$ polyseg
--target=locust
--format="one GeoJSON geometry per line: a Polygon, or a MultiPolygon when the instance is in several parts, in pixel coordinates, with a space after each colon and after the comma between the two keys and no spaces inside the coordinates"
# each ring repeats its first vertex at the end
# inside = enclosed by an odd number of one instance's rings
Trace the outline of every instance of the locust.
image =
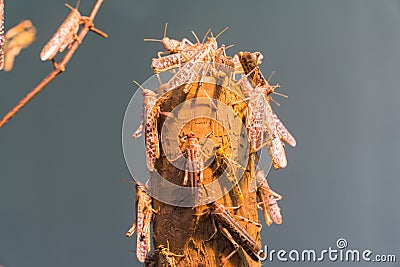
{"type": "Polygon", "coordinates": [[[254,87],[250,82],[247,77],[247,75],[243,75],[237,84],[240,84],[246,98],[235,103],[241,102],[247,100],[248,107],[246,111],[246,126],[248,130],[249,134],[248,136],[253,153],[260,149],[264,146],[265,118],[265,110],[266,100],[259,86],[254,87]]]}
{"type": "Polygon", "coordinates": [[[236,74],[243,73],[243,68],[242,68],[237,56],[232,58],[233,57],[228,57],[225,52],[228,47],[224,46],[226,45],[222,45],[216,51],[215,50],[213,62],[214,60],[214,66],[213,71],[215,71],[216,72],[214,76],[225,76],[228,74],[236,74]]]}
{"type": "MultiPolygon", "coordinates": [[[[155,58],[152,59],[151,67],[155,73],[164,72],[178,67],[187,62],[195,59],[195,55],[198,55],[202,50],[206,49],[204,44],[198,43],[190,46],[186,46],[178,52],[172,53],[166,56],[155,58]]],[[[235,72],[240,72],[241,70],[233,60],[229,58],[225,55],[225,45],[223,45],[215,51],[214,57],[205,57],[203,61],[213,59],[213,61],[221,66],[235,70],[235,72]]]]}
{"type": "Polygon", "coordinates": [[[4,0],[0,0],[0,70],[2,70],[4,66],[4,47],[5,43],[4,26],[4,0]]]}
{"type": "MultiPolygon", "coordinates": [[[[246,251],[246,252],[254,261],[258,261],[262,258],[264,253],[261,248],[261,245],[256,242],[247,231],[229,211],[221,204],[215,201],[208,204],[208,211],[211,216],[214,229],[214,232],[207,241],[211,240],[219,230],[234,246],[234,250],[226,257],[221,262],[220,266],[223,266],[226,261],[227,261],[241,248],[246,251]]],[[[253,223],[259,227],[261,227],[261,224],[253,222],[241,216],[237,216],[246,221],[253,223]]]]}
{"type": "Polygon", "coordinates": [[[282,224],[282,218],[279,207],[277,201],[282,199],[281,195],[275,192],[269,187],[264,171],[258,170],[256,173],[256,181],[258,189],[257,190],[257,196],[259,201],[258,205],[262,209],[265,221],[269,227],[273,222],[276,224],[282,224]]]}
{"type": "Polygon", "coordinates": [[[249,133],[249,140],[253,151],[258,151],[264,144],[264,122],[265,112],[264,112],[266,100],[262,93],[262,90],[260,86],[254,86],[248,79],[254,72],[253,65],[258,66],[256,65],[260,64],[263,58],[262,54],[258,52],[253,53],[245,54],[252,59],[250,67],[248,61],[248,59],[244,57],[239,53],[240,57],[236,55],[241,64],[243,69],[246,74],[242,76],[238,83],[243,90],[244,94],[246,98],[241,101],[248,100],[248,106],[246,120],[246,125],[248,129],[249,133]]]}
{"type": "Polygon", "coordinates": [[[179,67],[181,63],[182,64],[188,61],[195,55],[198,50],[199,49],[190,49],[177,53],[165,56],[164,57],[154,58],[152,60],[151,66],[154,72],[157,73],[164,72],[174,68],[179,67]]]}
{"type": "Polygon", "coordinates": [[[265,79],[258,66],[261,62],[263,58],[263,55],[259,52],[249,53],[251,52],[239,52],[238,54],[239,60],[243,68],[244,72],[244,73],[248,74],[250,79],[257,85],[261,87],[269,87],[269,85],[266,79],[265,79]]]}
{"type": "Polygon", "coordinates": [[[219,170],[225,167],[226,172],[225,172],[227,177],[233,185],[233,190],[234,194],[239,202],[239,203],[243,203],[244,197],[239,184],[238,180],[236,176],[236,171],[234,167],[239,168],[245,170],[247,169],[241,166],[233,160],[231,159],[231,155],[226,152],[224,148],[225,147],[219,146],[215,152],[215,160],[217,164],[217,168],[212,172],[215,173],[219,170]]]}
{"type": "Polygon", "coordinates": [[[43,48],[41,52],[40,57],[42,61],[51,60],[53,61],[55,67],[59,66],[55,63],[54,58],[59,52],[63,52],[67,46],[71,45],[73,41],[77,39],[77,33],[79,29],[79,25],[84,22],[84,16],[83,18],[78,10],[80,0],[78,0],[76,7],[74,8],[67,4],[66,5],[71,11],[69,15],[59,27],[51,38],[46,44],[43,48]]]}
{"type": "Polygon", "coordinates": [[[158,52],[158,57],[161,58],[161,55],[167,53],[172,54],[179,53],[184,50],[188,48],[194,48],[195,45],[188,39],[184,37],[181,41],[167,37],[166,34],[168,22],[165,25],[163,38],[161,40],[155,39],[148,39],[150,38],[143,39],[146,41],[161,42],[167,51],[162,51],[158,52]]]}
{"type": "Polygon", "coordinates": [[[183,255],[179,255],[171,252],[169,248],[169,242],[167,239],[167,246],[161,245],[158,246],[156,250],[159,254],[161,256],[162,256],[161,266],[166,267],[176,267],[176,263],[175,258],[177,257],[181,258],[182,257],[186,257],[183,255]]]}
{"type": "MultiPolygon", "coordinates": [[[[158,99],[156,93],[150,89],[146,89],[142,88],[143,100],[143,115],[141,123],[137,130],[132,134],[132,138],[138,138],[144,134],[145,141],[146,155],[146,161],[147,167],[150,171],[154,171],[154,165],[157,158],[159,158],[160,154],[159,139],[157,122],[160,114],[168,116],[171,116],[171,113],[167,112],[162,112],[159,105],[156,104],[158,99]]],[[[142,86],[139,84],[140,88],[142,86]]]]}
{"type": "Polygon", "coordinates": [[[152,208],[152,200],[151,196],[146,193],[145,187],[141,184],[137,183],[136,186],[136,222],[132,224],[131,228],[127,231],[126,236],[131,237],[136,230],[137,240],[137,252],[136,250],[137,257],[140,262],[145,262],[147,255],[151,248],[150,243],[150,225],[152,220],[153,214],[157,212],[152,208]]]}
{"type": "Polygon", "coordinates": [[[178,67],[179,67],[184,63],[190,61],[195,54],[204,49],[204,44],[200,43],[200,42],[194,32],[193,33],[197,40],[197,44],[194,44],[189,40],[185,38],[180,41],[170,38],[166,37],[166,32],[167,22],[164,31],[164,35],[163,39],[159,40],[155,39],[145,39],[145,41],[158,41],[162,43],[167,51],[162,51],[158,53],[158,58],[153,58],[151,66],[156,74],[162,72],[178,67]],[[161,54],[166,54],[164,53],[169,53],[169,55],[161,57],[161,54]]]}
{"type": "Polygon", "coordinates": [[[52,60],[54,68],[60,71],[64,71],[65,70],[64,66],[60,66],[54,59],[57,54],[63,52],[67,46],[69,50],[74,43],[74,41],[81,42],[77,35],[79,28],[80,24],[85,24],[85,28],[87,26],[89,30],[107,39],[108,35],[99,29],[95,28],[93,22],[90,17],[82,16],[78,10],[80,0],[78,0],[75,8],[74,8],[68,4],[64,4],[72,11],[70,13],[43,48],[40,55],[42,61],[52,60]]]}
{"type": "MultiPolygon", "coordinates": [[[[212,36],[208,38],[207,42],[202,45],[201,49],[198,49],[197,51],[183,67],[171,78],[167,84],[167,90],[171,90],[185,84],[188,85],[195,80],[201,70],[205,66],[204,62],[209,61],[214,59],[215,52],[218,48],[217,39],[227,28],[222,31],[215,37],[212,36]]],[[[188,88],[186,85],[183,90],[186,94],[188,88]]]]}
{"type": "Polygon", "coordinates": [[[249,118],[250,134],[250,138],[256,138],[251,140],[257,152],[256,148],[261,148],[263,145],[267,145],[268,151],[272,160],[273,165],[275,169],[284,168],[287,166],[287,161],[283,145],[281,141],[273,115],[273,113],[270,103],[271,97],[268,95],[273,92],[277,86],[270,86],[267,80],[263,76],[257,64],[259,63],[258,57],[262,57],[261,53],[257,58],[258,54],[254,54],[249,52],[239,52],[238,54],[240,62],[241,63],[245,73],[256,85],[254,89],[252,85],[246,87],[248,92],[251,92],[250,101],[263,99],[262,104],[257,105],[250,110],[254,114],[249,118]],[[260,129],[264,129],[264,133],[266,136],[266,143],[261,146],[259,144],[263,139],[260,135],[260,129]],[[257,133],[252,133],[253,131],[257,133]]]}
{"type": "Polygon", "coordinates": [[[217,49],[217,44],[214,38],[209,38],[207,42],[204,44],[204,48],[196,52],[192,58],[187,63],[168,81],[167,86],[168,91],[178,87],[185,84],[189,84],[194,81],[200,71],[204,66],[204,61],[208,61],[210,54],[217,49]]]}
{"type": "Polygon", "coordinates": [[[31,45],[35,41],[36,35],[36,29],[33,25],[31,21],[25,20],[8,30],[5,36],[6,39],[4,49],[5,47],[5,52],[4,57],[5,55],[4,66],[4,71],[8,71],[12,70],[14,63],[15,57],[19,55],[21,51],[31,45]]]}
{"type": "Polygon", "coordinates": [[[180,139],[186,145],[181,155],[171,161],[175,161],[180,158],[185,157],[186,161],[185,162],[185,172],[183,181],[182,185],[187,185],[190,180],[190,187],[196,187],[203,184],[204,178],[204,158],[206,155],[202,150],[199,140],[193,132],[186,134],[180,139]]]}

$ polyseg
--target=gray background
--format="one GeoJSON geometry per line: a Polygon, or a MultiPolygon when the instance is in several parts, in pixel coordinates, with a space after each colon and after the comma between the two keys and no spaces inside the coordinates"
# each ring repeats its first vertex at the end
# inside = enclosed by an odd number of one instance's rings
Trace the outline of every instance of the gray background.
{"type": "MultiPolygon", "coordinates": [[[[400,56],[400,1],[368,0],[236,1],[145,1],[119,0],[105,2],[96,19],[96,25],[110,34],[106,41],[90,33],[62,75],[53,82],[4,128],[0,129],[0,265],[7,267],[36,266],[140,266],[131,250],[135,249],[134,239],[125,239],[124,234],[134,217],[134,186],[121,181],[130,178],[122,153],[121,128],[125,109],[136,87],[131,80],[143,81],[152,74],[150,62],[162,45],[142,42],[145,37],[161,37],[165,21],[169,22],[168,35],[176,38],[191,37],[190,30],[195,30],[200,37],[210,28],[217,32],[229,25],[229,30],[221,36],[219,43],[235,44],[228,52],[232,54],[240,50],[262,51],[265,59],[261,68],[266,75],[276,69],[274,81],[282,84],[281,92],[290,95],[288,100],[277,98],[283,106],[274,109],[297,138],[298,147],[286,149],[290,165],[279,173],[272,171],[269,176],[271,186],[285,197],[280,203],[285,222],[279,226],[265,227],[262,233],[263,243],[274,249],[327,249],[341,237],[346,238],[351,248],[370,249],[377,253],[395,254],[400,257],[399,173],[400,125],[399,90],[400,56]]],[[[52,1],[39,0],[35,1],[6,1],[6,28],[28,17],[38,28],[37,41],[16,59],[14,71],[0,74],[0,115],[4,114],[51,70],[51,64],[39,62],[41,48],[68,13],[62,0],[52,1]]],[[[86,15],[95,1],[82,0],[80,11],[86,15]]],[[[348,266],[344,263],[326,262],[325,266],[348,266]]],[[[311,264],[287,263],[296,266],[308,266],[311,264]]],[[[399,263],[388,263],[381,266],[399,266],[399,263]]],[[[275,262],[267,266],[283,265],[275,262]]]]}

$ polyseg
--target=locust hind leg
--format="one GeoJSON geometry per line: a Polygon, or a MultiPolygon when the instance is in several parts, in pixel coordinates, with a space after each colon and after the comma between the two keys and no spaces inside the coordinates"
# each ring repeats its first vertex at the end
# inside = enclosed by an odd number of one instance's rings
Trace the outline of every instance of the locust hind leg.
{"type": "Polygon", "coordinates": [[[234,247],[234,250],[220,262],[220,266],[224,266],[225,262],[226,262],[238,251],[240,247],[239,245],[233,238],[227,229],[219,225],[220,230],[223,235],[231,242],[234,247]]]}
{"type": "Polygon", "coordinates": [[[140,138],[138,137],[142,136],[143,132],[144,124],[143,126],[143,121],[142,119],[140,126],[138,128],[132,135],[133,138],[140,138]]]}
{"type": "Polygon", "coordinates": [[[214,232],[213,233],[207,240],[204,241],[208,242],[209,241],[214,237],[218,230],[216,224],[214,217],[212,215],[212,220],[214,232]]]}
{"type": "Polygon", "coordinates": [[[131,227],[126,233],[126,237],[131,237],[134,233],[136,230],[136,223],[133,223],[131,227]]]}
{"type": "Polygon", "coordinates": [[[239,220],[245,221],[246,222],[251,223],[260,228],[260,229],[262,228],[262,224],[255,222],[249,219],[239,215],[233,214],[232,215],[239,220]]]}

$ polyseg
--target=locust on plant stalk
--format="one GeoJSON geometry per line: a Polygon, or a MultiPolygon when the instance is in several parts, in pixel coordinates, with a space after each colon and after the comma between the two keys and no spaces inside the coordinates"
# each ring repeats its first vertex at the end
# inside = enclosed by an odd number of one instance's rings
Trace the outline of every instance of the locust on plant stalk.
{"type": "Polygon", "coordinates": [[[277,201],[282,199],[282,196],[275,192],[269,187],[264,171],[258,170],[256,173],[256,181],[258,189],[257,190],[257,194],[259,202],[258,205],[262,209],[265,221],[268,226],[272,224],[273,221],[276,224],[282,224],[282,218],[279,207],[277,201]]]}
{"type": "Polygon", "coordinates": [[[160,115],[161,114],[168,116],[171,116],[171,113],[167,112],[162,112],[159,105],[157,105],[157,100],[159,100],[155,92],[149,89],[145,89],[141,87],[141,85],[137,83],[142,89],[143,99],[143,116],[142,121],[138,129],[134,132],[132,136],[136,138],[140,137],[144,131],[146,154],[146,161],[147,167],[150,171],[154,171],[154,164],[156,160],[160,156],[159,139],[157,122],[160,115]]]}
{"type": "Polygon", "coordinates": [[[176,263],[175,258],[179,258],[186,257],[183,255],[179,255],[171,252],[169,246],[169,242],[167,239],[167,246],[161,245],[158,246],[155,252],[158,252],[161,257],[162,257],[161,264],[163,266],[172,267],[176,267],[176,263]]]}
{"type": "Polygon", "coordinates": [[[255,224],[256,226],[261,227],[261,224],[253,222],[248,219],[241,216],[235,216],[228,211],[223,205],[215,201],[207,204],[208,208],[208,212],[211,216],[214,228],[214,232],[211,236],[207,241],[211,240],[219,230],[233,245],[235,249],[226,257],[221,262],[220,266],[222,266],[241,248],[246,251],[246,252],[254,261],[258,261],[264,257],[264,253],[261,248],[261,245],[257,243],[254,239],[248,232],[238,221],[235,217],[244,221],[255,224]]]}
{"type": "Polygon", "coordinates": [[[137,183],[136,186],[136,222],[132,224],[131,228],[127,231],[126,236],[129,237],[133,235],[136,230],[137,236],[137,248],[136,252],[138,260],[141,262],[145,262],[147,255],[151,248],[150,243],[150,226],[152,219],[153,215],[156,211],[152,207],[152,200],[151,196],[146,193],[145,187],[141,184],[137,183]]]}

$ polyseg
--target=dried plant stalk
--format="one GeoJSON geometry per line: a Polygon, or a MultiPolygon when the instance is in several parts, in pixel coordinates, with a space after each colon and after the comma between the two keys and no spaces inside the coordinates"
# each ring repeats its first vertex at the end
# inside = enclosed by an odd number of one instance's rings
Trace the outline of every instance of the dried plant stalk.
{"type": "MultiPolygon", "coordinates": [[[[198,215],[205,211],[205,206],[190,208],[172,206],[154,199],[153,208],[160,211],[155,217],[153,227],[154,248],[166,246],[169,242],[169,251],[184,257],[175,257],[176,266],[219,266],[223,261],[234,249],[232,243],[219,231],[211,241],[206,241],[213,233],[213,225],[209,214],[198,215]]],[[[168,112],[184,101],[200,97],[211,97],[229,105],[240,100],[241,96],[224,87],[210,83],[193,83],[188,89],[187,95],[183,92],[181,87],[170,91],[161,105],[161,110],[168,112]]],[[[244,197],[240,209],[229,209],[235,205],[233,190],[217,201],[226,207],[234,214],[245,217],[254,222],[258,222],[258,215],[256,197],[256,192],[249,192],[250,181],[254,176],[254,163],[249,158],[247,169],[239,183],[244,197]]],[[[211,132],[214,143],[223,146],[229,141],[227,137],[228,133],[238,134],[238,129],[242,126],[232,122],[231,129],[225,129],[215,120],[208,118],[200,117],[189,121],[181,130],[186,133],[192,131],[201,140],[211,132]]],[[[184,178],[185,172],[174,167],[166,158],[163,147],[161,147],[161,157],[155,162],[155,167],[160,175],[175,184],[181,185],[184,178]]],[[[233,266],[249,266],[253,267],[260,266],[261,263],[251,259],[243,249],[239,249],[224,265],[228,267],[233,266]]],[[[246,221],[238,221],[251,236],[257,244],[261,245],[259,227],[246,221]]],[[[216,178],[213,171],[218,163],[214,162],[210,167],[205,169],[203,174],[204,184],[208,184],[216,178]]],[[[246,104],[244,101],[232,107],[238,115],[240,123],[244,120],[246,104]]],[[[163,259],[156,250],[155,255],[148,266],[164,266],[163,259]]],[[[184,118],[190,115],[190,110],[181,109],[177,115],[184,118]]],[[[159,126],[163,124],[165,118],[159,118],[159,126]]],[[[166,140],[165,144],[173,144],[172,140],[166,140]]],[[[155,188],[159,188],[157,184],[151,184],[155,188]]]]}

